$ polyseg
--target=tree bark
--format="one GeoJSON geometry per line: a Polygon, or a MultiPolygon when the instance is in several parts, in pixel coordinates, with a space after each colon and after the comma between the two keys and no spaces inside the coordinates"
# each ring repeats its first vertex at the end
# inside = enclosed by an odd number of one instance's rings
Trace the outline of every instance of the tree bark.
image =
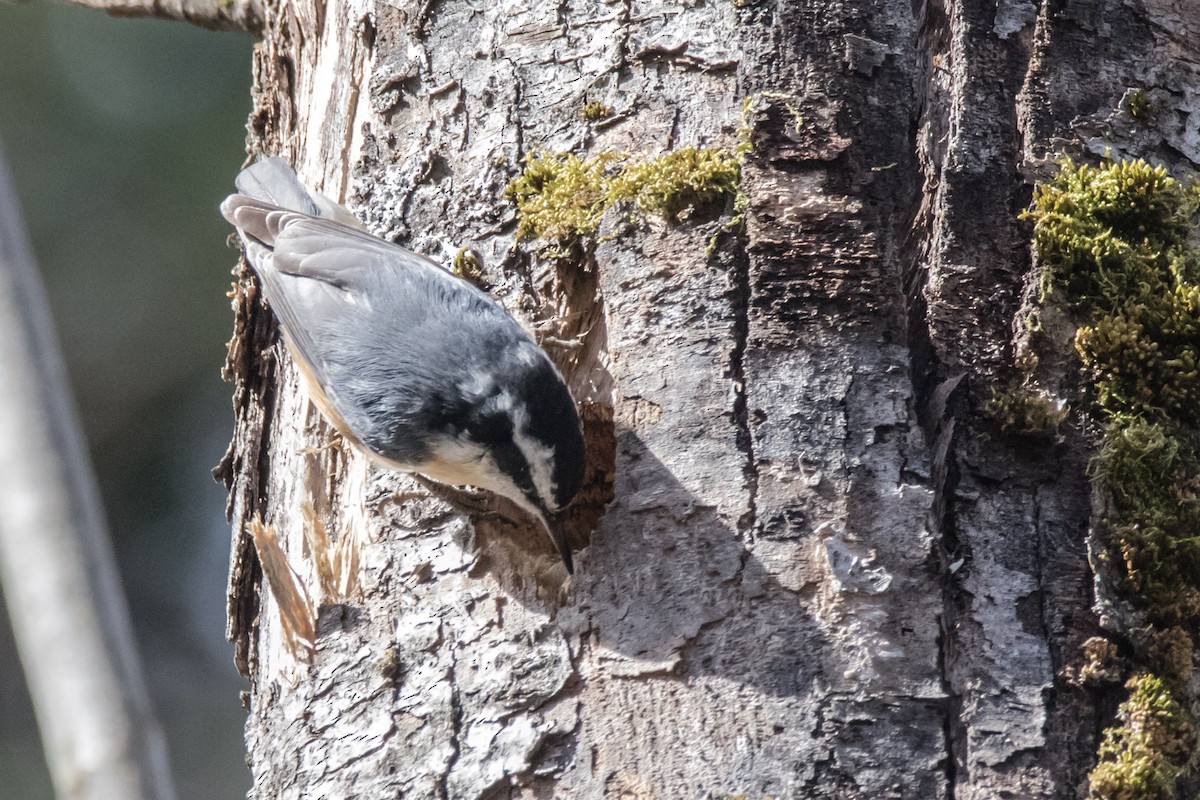
{"type": "Polygon", "coordinates": [[[577,530],[602,513],[568,587],[536,531],[459,514],[339,445],[306,399],[247,271],[240,272],[229,371],[236,381],[237,432],[224,465],[235,537],[229,615],[240,666],[251,678],[247,740],[256,797],[487,798],[514,797],[1077,798],[1120,693],[1118,684],[1084,688],[1076,679],[1084,640],[1101,632],[1087,559],[1089,430],[1076,418],[1049,442],[1008,435],[983,411],[994,390],[1012,385],[1033,353],[1042,385],[1069,391],[1069,333],[1030,336],[1030,228],[1017,216],[1058,155],[1129,154],[1161,160],[1180,173],[1200,164],[1198,22],[1183,2],[828,2],[507,4],[268,1],[256,55],[252,150],[287,155],[310,186],[348,201],[375,233],[427,254],[469,243],[482,251],[491,290],[509,309],[582,344],[553,350],[583,408],[592,463],[577,530]],[[553,260],[514,245],[515,216],[502,194],[531,152],[660,154],[686,145],[734,148],[743,137],[750,145],[742,171],[744,228],[696,214],[677,224],[610,211],[590,257],[553,260]],[[335,536],[361,542],[360,593],[320,607],[311,665],[288,649],[246,530],[258,513],[274,526],[300,582],[319,596],[316,562],[304,550],[305,501],[335,536]],[[1133,121],[1123,97],[1141,87],[1161,109],[1153,123],[1133,121]],[[576,114],[592,99],[613,109],[601,123],[576,114]]]}

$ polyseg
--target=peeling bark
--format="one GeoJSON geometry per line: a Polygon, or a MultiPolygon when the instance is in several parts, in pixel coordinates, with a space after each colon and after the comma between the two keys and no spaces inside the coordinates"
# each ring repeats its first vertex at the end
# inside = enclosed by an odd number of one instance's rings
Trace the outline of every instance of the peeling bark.
{"type": "Polygon", "coordinates": [[[982,411],[993,390],[1031,369],[1045,386],[1071,393],[1069,338],[1051,326],[1028,337],[1029,229],[1016,217],[1056,153],[1094,154],[1102,144],[1187,170],[1200,160],[1196,20],[1181,3],[887,2],[496,4],[336,1],[264,5],[255,69],[254,149],[288,156],[311,186],[347,200],[374,232],[431,255],[469,243],[483,253],[490,290],[517,315],[580,347],[552,349],[583,408],[592,463],[573,535],[588,546],[568,587],[539,532],[492,519],[470,519],[342,447],[305,399],[248,272],[241,272],[229,361],[239,425],[222,471],[235,532],[229,629],[252,685],[247,736],[256,797],[546,798],[550,797],[1075,798],[1093,761],[1099,732],[1112,713],[1112,689],[1083,689],[1067,679],[1084,640],[1098,632],[1086,557],[1089,432],[1078,423],[1052,444],[1005,435],[982,411]],[[657,153],[685,145],[732,147],[747,134],[745,228],[697,214],[677,225],[610,212],[590,255],[552,262],[514,247],[515,219],[502,191],[534,151],[657,153]],[[274,525],[302,579],[308,579],[300,508],[311,500],[333,535],[362,537],[361,597],[321,608],[312,665],[289,657],[245,530],[256,513],[274,525]],[[1162,109],[1154,124],[1132,123],[1120,104],[1138,86],[1162,109]],[[589,123],[576,112],[593,99],[613,109],[611,118],[589,123]]]}

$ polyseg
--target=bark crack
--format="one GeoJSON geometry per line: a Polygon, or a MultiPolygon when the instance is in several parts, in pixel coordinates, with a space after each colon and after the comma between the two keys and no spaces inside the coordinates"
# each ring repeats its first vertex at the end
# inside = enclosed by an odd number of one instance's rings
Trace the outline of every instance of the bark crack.
{"type": "Polygon", "coordinates": [[[514,67],[513,108],[512,123],[515,128],[516,165],[519,174],[521,167],[521,162],[525,153],[524,132],[521,115],[519,111],[523,95],[523,83],[514,67]]]}
{"type": "Polygon", "coordinates": [[[348,162],[352,148],[358,107],[362,86],[366,55],[363,41],[361,35],[356,35],[353,39],[353,50],[350,58],[351,66],[348,82],[348,99],[345,109],[345,122],[342,133],[341,152],[343,161],[339,184],[339,196],[342,202],[346,200],[349,180],[351,171],[348,162]]]}
{"type": "Polygon", "coordinates": [[[737,428],[736,439],[738,447],[744,456],[743,472],[747,495],[747,509],[737,522],[738,531],[744,536],[752,535],[757,522],[758,471],[749,419],[745,364],[749,335],[749,312],[751,292],[747,246],[743,236],[722,234],[722,238],[729,237],[735,246],[724,250],[733,254],[732,272],[733,284],[733,346],[730,353],[730,374],[734,391],[732,410],[734,422],[737,428]]]}
{"type": "Polygon", "coordinates": [[[965,761],[967,732],[963,717],[963,699],[954,675],[956,627],[961,615],[959,580],[956,576],[966,563],[955,531],[952,498],[957,479],[951,456],[956,416],[947,407],[963,375],[946,378],[945,366],[936,354],[930,323],[932,301],[927,293],[935,241],[934,221],[950,124],[943,61],[950,49],[951,25],[942,0],[923,0],[917,9],[918,37],[917,116],[910,134],[920,169],[919,203],[913,211],[910,238],[901,245],[905,255],[904,293],[907,303],[907,342],[910,354],[915,406],[930,449],[930,479],[934,495],[928,524],[934,547],[930,556],[936,566],[943,596],[937,641],[937,670],[945,698],[942,724],[945,755],[945,800],[954,800],[965,761]]]}
{"type": "Polygon", "coordinates": [[[943,690],[946,695],[943,731],[946,755],[946,800],[955,800],[958,775],[958,754],[965,745],[965,730],[961,716],[962,699],[950,680],[948,665],[951,633],[948,628],[948,614],[942,613],[942,630],[938,638],[938,664],[943,690]]]}
{"type": "Polygon", "coordinates": [[[958,576],[966,566],[967,556],[956,534],[951,500],[958,479],[951,454],[955,427],[955,417],[947,407],[961,380],[960,376],[942,382],[932,393],[929,404],[935,434],[931,460],[934,497],[929,524],[934,541],[933,558],[937,561],[942,585],[942,609],[938,642],[938,671],[943,691],[946,697],[943,725],[946,755],[946,800],[954,800],[960,767],[965,764],[967,730],[962,716],[963,700],[954,676],[956,625],[963,615],[961,606],[962,598],[958,576]]]}
{"type": "Polygon", "coordinates": [[[619,26],[617,60],[613,70],[618,75],[628,67],[630,55],[629,50],[629,43],[631,36],[630,24],[632,20],[632,0],[623,0],[621,8],[617,15],[619,26]]]}
{"type": "Polygon", "coordinates": [[[447,679],[450,685],[451,723],[451,729],[449,740],[451,751],[439,784],[440,796],[443,800],[451,800],[449,781],[450,777],[462,751],[461,738],[464,714],[461,696],[455,673],[457,663],[455,659],[449,668],[447,679]]]}

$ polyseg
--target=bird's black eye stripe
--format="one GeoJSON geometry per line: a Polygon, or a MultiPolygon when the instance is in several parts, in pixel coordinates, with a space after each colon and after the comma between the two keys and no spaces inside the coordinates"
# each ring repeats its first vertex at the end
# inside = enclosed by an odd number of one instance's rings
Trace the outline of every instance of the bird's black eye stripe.
{"type": "Polygon", "coordinates": [[[540,505],[533,482],[530,468],[523,453],[514,441],[513,419],[508,413],[497,411],[482,411],[482,404],[475,404],[468,414],[465,431],[470,440],[486,446],[496,466],[504,475],[508,476],[522,493],[540,505]]]}
{"type": "Polygon", "coordinates": [[[585,465],[584,449],[580,433],[580,423],[570,394],[548,361],[529,376],[525,396],[528,410],[528,434],[554,451],[551,479],[555,488],[553,501],[558,508],[566,506],[577,493],[582,482],[585,465]]]}
{"type": "Polygon", "coordinates": [[[476,409],[476,413],[470,414],[467,419],[466,430],[472,441],[487,445],[492,445],[496,446],[513,442],[513,428],[512,419],[506,414],[497,412],[481,413],[476,409]]]}
{"type": "Polygon", "coordinates": [[[507,406],[500,408],[487,403],[502,391],[497,385],[488,396],[469,398],[448,398],[440,393],[434,395],[426,405],[430,418],[430,428],[453,438],[464,438],[485,448],[499,471],[508,477],[526,497],[537,498],[531,472],[523,454],[514,441],[514,420],[507,406]]]}
{"type": "Polygon", "coordinates": [[[491,452],[494,461],[498,469],[510,478],[520,491],[539,508],[544,506],[539,497],[533,483],[529,467],[524,455],[516,444],[511,440],[494,446],[491,452]]]}

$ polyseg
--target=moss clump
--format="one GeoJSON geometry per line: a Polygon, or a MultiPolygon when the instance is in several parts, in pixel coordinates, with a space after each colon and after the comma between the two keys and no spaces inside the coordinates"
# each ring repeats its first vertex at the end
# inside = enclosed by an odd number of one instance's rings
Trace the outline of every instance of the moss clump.
{"type": "Polygon", "coordinates": [[[1200,250],[1195,239],[1200,193],[1143,161],[1122,161],[1094,167],[1066,162],[1053,181],[1036,189],[1033,210],[1035,248],[1044,273],[1043,292],[1063,292],[1067,305],[1085,317],[1074,340],[1099,411],[1109,419],[1102,449],[1092,464],[1093,477],[1107,503],[1096,527],[1117,565],[1130,600],[1147,612],[1154,624],[1171,625],[1200,620],[1200,455],[1188,432],[1200,425],[1200,250]]]}
{"type": "Polygon", "coordinates": [[[538,238],[565,241],[577,240],[594,234],[605,211],[616,202],[632,202],[641,213],[659,214],[676,223],[688,208],[707,206],[737,195],[741,163],[733,152],[723,149],[683,148],[653,159],[637,160],[625,155],[606,153],[583,161],[574,155],[537,154],[527,158],[524,172],[507,186],[506,195],[516,206],[518,221],[517,238],[538,238]]]}
{"type": "Polygon", "coordinates": [[[1200,421],[1200,251],[1192,237],[1200,194],[1172,179],[1164,169],[1139,161],[1122,161],[1096,168],[1066,163],[1054,181],[1037,189],[1033,210],[1027,215],[1035,221],[1034,242],[1044,271],[1043,292],[1064,291],[1068,303],[1088,317],[1074,341],[1101,408],[1112,413],[1155,414],[1195,425],[1200,421]]]}
{"type": "Polygon", "coordinates": [[[599,121],[613,116],[614,112],[613,108],[599,101],[593,100],[584,104],[578,111],[578,117],[583,120],[590,121],[599,121]]]}
{"type": "Polygon", "coordinates": [[[517,238],[571,239],[589,235],[595,231],[609,202],[608,184],[611,179],[606,173],[619,156],[603,154],[584,161],[573,155],[538,154],[527,157],[523,174],[511,182],[505,190],[506,197],[516,205],[518,221],[517,238]]]}
{"type": "Polygon", "coordinates": [[[1098,636],[1094,636],[1085,641],[1081,647],[1083,659],[1077,673],[1078,683],[1085,686],[1100,686],[1119,683],[1124,664],[1116,644],[1108,639],[1098,636]]]}
{"type": "MultiPolygon", "coordinates": [[[[1121,724],[1107,731],[1090,782],[1094,800],[1171,800],[1195,744],[1192,715],[1172,694],[1182,692],[1190,676],[1194,643],[1187,631],[1200,624],[1200,455],[1195,434],[1200,422],[1200,251],[1197,241],[1200,192],[1171,178],[1164,169],[1139,160],[1078,167],[1067,161],[1054,181],[1038,187],[1028,217],[1034,219],[1034,245],[1042,269],[1042,297],[1056,293],[1083,318],[1074,341],[1098,411],[1107,421],[1102,445],[1089,468],[1098,500],[1092,522],[1117,591],[1151,622],[1150,636],[1135,644],[1135,660],[1154,669],[1129,681],[1130,696],[1119,712],[1121,724]]],[[[1137,95],[1130,96],[1130,115],[1138,118],[1137,95]]]]}
{"type": "Polygon", "coordinates": [[[453,274],[476,285],[481,285],[485,277],[481,255],[475,250],[467,246],[462,246],[456,253],[452,261],[452,266],[451,270],[453,274]]]}
{"type": "Polygon", "coordinates": [[[1155,105],[1146,90],[1140,88],[1128,92],[1126,98],[1126,110],[1132,119],[1145,124],[1152,122],[1155,115],[1155,105]]]}
{"type": "Polygon", "coordinates": [[[1122,595],[1145,612],[1153,623],[1166,626],[1200,622],[1200,467],[1195,450],[1177,426],[1158,422],[1118,419],[1107,426],[1102,447],[1091,464],[1093,482],[1100,484],[1106,499],[1104,511],[1096,521],[1096,532],[1108,549],[1109,557],[1118,562],[1122,595]]]}
{"type": "Polygon", "coordinates": [[[1159,678],[1143,673],[1132,678],[1127,685],[1131,693],[1118,712],[1120,725],[1107,730],[1099,752],[1099,763],[1089,777],[1092,798],[1096,800],[1169,800],[1175,797],[1175,783],[1188,762],[1195,744],[1194,730],[1189,716],[1159,678]]]}
{"type": "Polygon", "coordinates": [[[723,149],[703,149],[687,147],[647,161],[631,163],[624,168],[610,184],[610,198],[614,201],[633,200],[640,212],[661,215],[672,221],[678,221],[679,215],[688,208],[704,207],[737,194],[741,168],[740,162],[734,153],[723,149]]]}
{"type": "Polygon", "coordinates": [[[1069,407],[1036,389],[1018,388],[1006,391],[995,391],[985,407],[985,412],[999,423],[1003,432],[1038,438],[1053,438],[1057,433],[1059,427],[1069,414],[1069,407]]]}
{"type": "MultiPolygon", "coordinates": [[[[1163,269],[1162,254],[1187,242],[1197,208],[1197,193],[1173,180],[1165,170],[1140,160],[1112,162],[1096,167],[1075,164],[1067,160],[1053,181],[1036,187],[1033,209],[1025,215],[1035,221],[1034,243],[1051,284],[1043,284],[1043,289],[1059,283],[1069,290],[1068,294],[1082,302],[1116,301],[1119,294],[1137,286],[1130,280],[1146,270],[1153,272],[1163,269]]],[[[1195,281],[1195,265],[1186,279],[1195,281]]]]}
{"type": "Polygon", "coordinates": [[[1154,673],[1160,676],[1172,692],[1184,692],[1194,673],[1193,656],[1195,645],[1192,636],[1181,626],[1173,626],[1152,634],[1147,650],[1147,662],[1154,673]]]}
{"type": "Polygon", "coordinates": [[[1118,314],[1102,316],[1092,324],[1080,327],[1075,338],[1075,345],[1102,408],[1115,412],[1152,414],[1178,419],[1191,425],[1200,423],[1200,365],[1197,360],[1200,343],[1200,287],[1178,286],[1173,288],[1163,287],[1163,293],[1132,300],[1118,314]]]}

